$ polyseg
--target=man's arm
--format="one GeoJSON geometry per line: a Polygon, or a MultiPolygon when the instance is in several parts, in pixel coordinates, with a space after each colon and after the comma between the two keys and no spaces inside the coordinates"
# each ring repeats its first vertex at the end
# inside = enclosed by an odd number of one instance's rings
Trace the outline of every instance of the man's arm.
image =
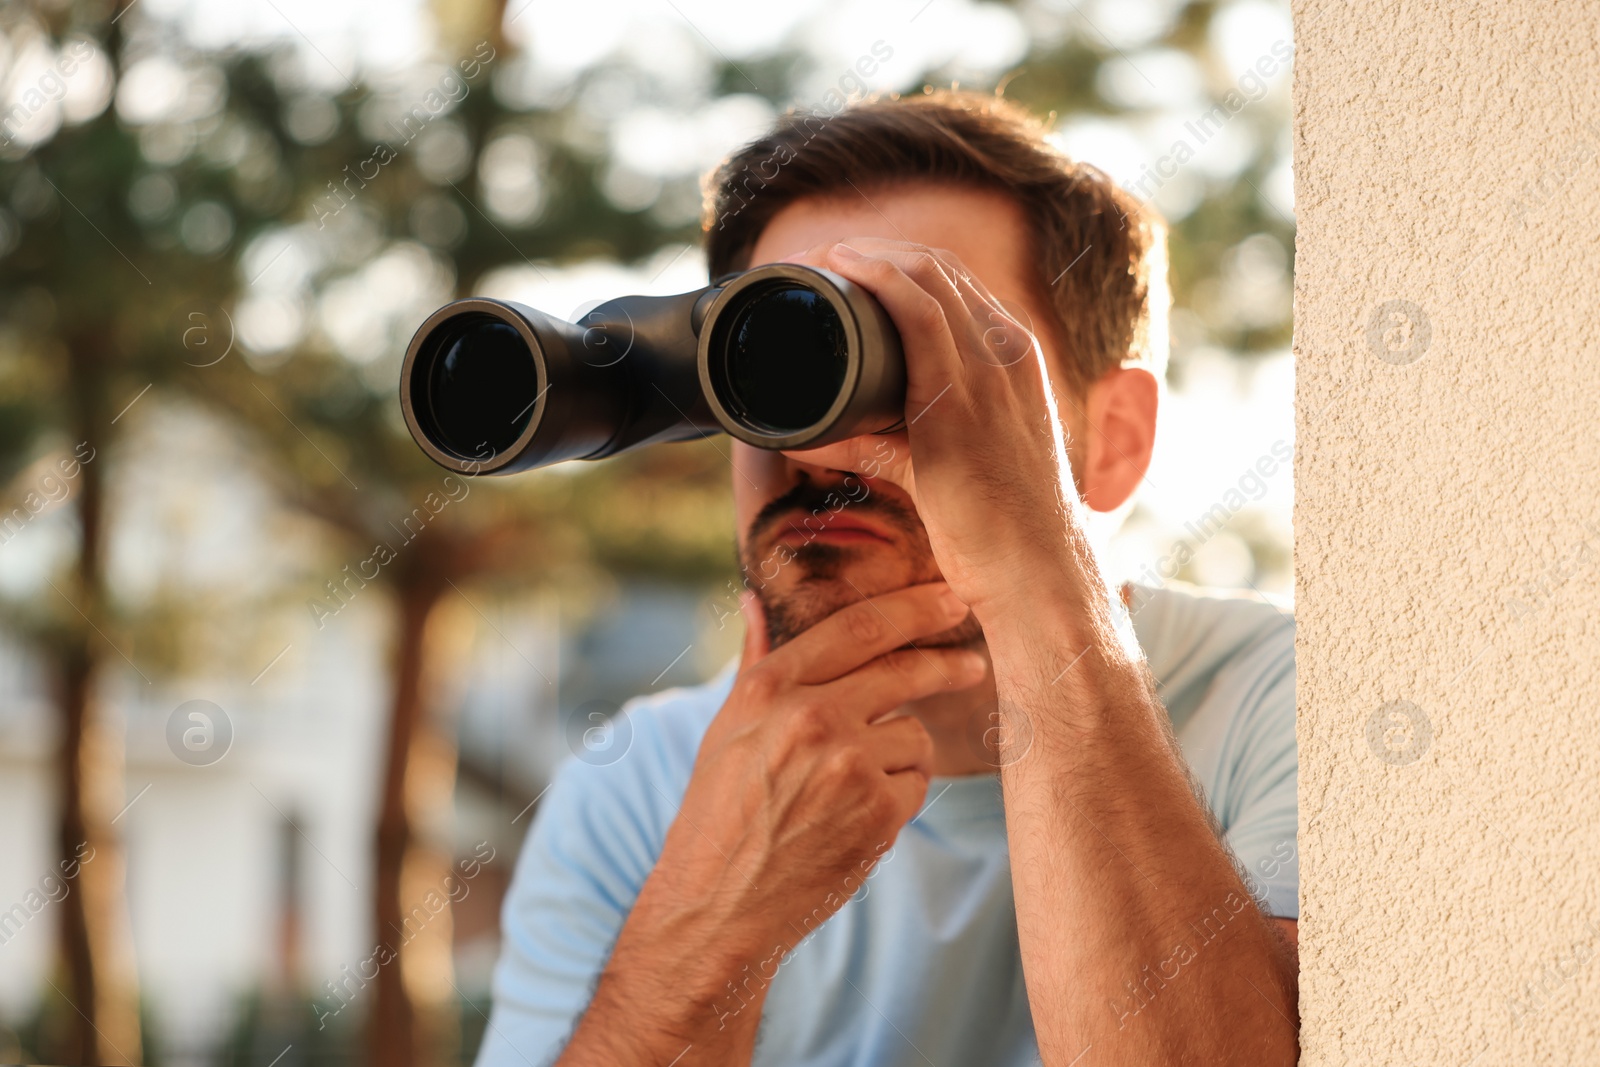
{"type": "Polygon", "coordinates": [[[968,613],[943,582],[913,586],[847,606],[773,652],[765,646],[765,628],[753,599],[746,598],[747,630],[744,657],[731,694],[704,736],[686,793],[656,863],[628,917],[590,1003],[559,1061],[562,1067],[687,1062],[747,1065],[768,988],[784,955],[802,940],[816,915],[832,915],[852,896],[925,798],[934,750],[923,725],[912,717],[882,718],[909,700],[981,682],[988,668],[980,654],[959,648],[903,649],[904,642],[947,630],[968,613]]]}
{"type": "Polygon", "coordinates": [[[1296,1046],[1293,957],[1255,903],[1197,802],[1164,729],[1165,711],[1154,698],[1139,662],[1122,649],[1108,629],[1084,626],[1097,606],[1065,580],[1054,587],[1056,607],[1033,601],[1027,609],[1043,626],[1009,627],[999,609],[985,623],[995,661],[1004,735],[1032,737],[1029,750],[1002,768],[1022,953],[1040,1046],[1047,1063],[1069,1063],[1090,1047],[1098,1063],[1268,1064],[1293,1062],[1296,1046]],[[1083,658],[1063,676],[1062,667],[1081,651],[1083,658]]]}
{"type": "MultiPolygon", "coordinates": [[[[943,574],[982,624],[992,657],[1004,739],[1016,747],[1000,755],[1019,935],[1033,1019],[1044,1063],[1066,1067],[1092,1047],[1096,1063],[1289,1064],[1297,1057],[1293,956],[1256,906],[1192,793],[1140,655],[1122,647],[1110,616],[1109,595],[1086,537],[1054,394],[1037,344],[951,254],[894,241],[865,240],[808,251],[803,261],[825,265],[873,292],[897,324],[907,355],[907,449],[910,459],[886,464],[882,474],[912,494],[943,574]],[[1032,354],[1006,363],[983,351],[996,335],[1032,354]]],[[[859,439],[797,455],[843,469],[856,469],[870,446],[859,439]]]]}
{"type": "Polygon", "coordinates": [[[636,903],[584,1013],[557,1064],[564,1067],[642,1063],[666,1064],[679,1062],[749,1064],[765,995],[765,984],[753,984],[739,996],[733,983],[760,953],[747,921],[724,910],[719,900],[687,901],[659,888],[662,880],[652,878],[636,903]]]}

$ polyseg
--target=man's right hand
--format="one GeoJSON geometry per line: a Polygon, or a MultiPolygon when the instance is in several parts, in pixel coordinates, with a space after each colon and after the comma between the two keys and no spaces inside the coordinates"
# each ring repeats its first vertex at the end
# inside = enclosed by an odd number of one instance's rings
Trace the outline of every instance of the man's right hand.
{"type": "Polygon", "coordinates": [[[740,669],[730,695],[703,738],[687,790],[658,860],[631,911],[591,1003],[560,1063],[571,1064],[671,1059],[688,1045],[722,1063],[747,1063],[771,970],[811,927],[843,905],[923,802],[932,768],[933,742],[917,718],[889,714],[911,700],[982,682],[988,665],[979,653],[961,648],[916,648],[914,642],[954,627],[969,611],[941,581],[902,589],[847,606],[776,650],[768,650],[763,623],[751,597],[746,603],[747,635],[740,669]]]}
{"type": "Polygon", "coordinates": [[[848,897],[924,801],[933,761],[933,741],[919,720],[907,715],[884,717],[908,701],[977,684],[987,671],[984,657],[968,649],[906,647],[957,624],[969,611],[942,582],[913,586],[849,605],[775,650],[767,650],[764,624],[753,596],[745,599],[747,630],[743,661],[731,693],[705,734],[679,816],[667,837],[657,869],[697,899],[714,892],[745,919],[764,947],[785,936],[793,945],[802,919],[831,914],[848,897]]]}

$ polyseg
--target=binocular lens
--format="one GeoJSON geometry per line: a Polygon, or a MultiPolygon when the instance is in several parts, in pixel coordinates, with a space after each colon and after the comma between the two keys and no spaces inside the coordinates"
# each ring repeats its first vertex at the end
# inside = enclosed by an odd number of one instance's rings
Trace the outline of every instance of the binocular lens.
{"type": "Polygon", "coordinates": [[[732,318],[720,343],[729,408],[756,426],[773,433],[794,433],[818,423],[832,407],[845,381],[849,346],[844,323],[828,299],[812,289],[789,282],[756,289],[732,318]]]}
{"type": "Polygon", "coordinates": [[[522,336],[510,325],[485,314],[468,314],[451,321],[438,331],[431,352],[424,352],[413,368],[413,395],[423,399],[435,443],[462,458],[482,458],[499,455],[512,447],[527,427],[538,395],[538,373],[534,358],[522,336]]]}

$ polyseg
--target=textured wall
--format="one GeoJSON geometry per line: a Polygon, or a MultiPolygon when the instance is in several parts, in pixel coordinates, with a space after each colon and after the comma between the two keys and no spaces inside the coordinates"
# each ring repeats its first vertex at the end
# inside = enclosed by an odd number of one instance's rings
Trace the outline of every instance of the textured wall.
{"type": "Polygon", "coordinates": [[[1299,649],[1303,1063],[1378,1065],[1600,1064],[1600,257],[1600,2],[1341,1],[1296,2],[1295,155],[1298,234],[1294,346],[1297,362],[1296,560],[1299,649]]]}

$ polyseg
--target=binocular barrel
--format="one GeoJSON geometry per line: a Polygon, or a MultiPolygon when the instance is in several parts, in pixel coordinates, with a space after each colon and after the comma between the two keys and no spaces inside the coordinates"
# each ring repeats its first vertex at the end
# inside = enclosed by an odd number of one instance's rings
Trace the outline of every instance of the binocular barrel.
{"type": "Polygon", "coordinates": [[[771,264],[722,279],[722,284],[671,297],[624,296],[599,305],[574,325],[517,303],[478,298],[456,301],[434,312],[411,338],[402,367],[399,395],[406,424],[422,450],[441,465],[470,473],[507,474],[573,459],[596,460],[650,443],[693,439],[724,431],[747,443],[766,449],[802,449],[899,427],[904,419],[905,369],[898,333],[880,305],[867,292],[833,272],[790,264],[771,264]]]}

